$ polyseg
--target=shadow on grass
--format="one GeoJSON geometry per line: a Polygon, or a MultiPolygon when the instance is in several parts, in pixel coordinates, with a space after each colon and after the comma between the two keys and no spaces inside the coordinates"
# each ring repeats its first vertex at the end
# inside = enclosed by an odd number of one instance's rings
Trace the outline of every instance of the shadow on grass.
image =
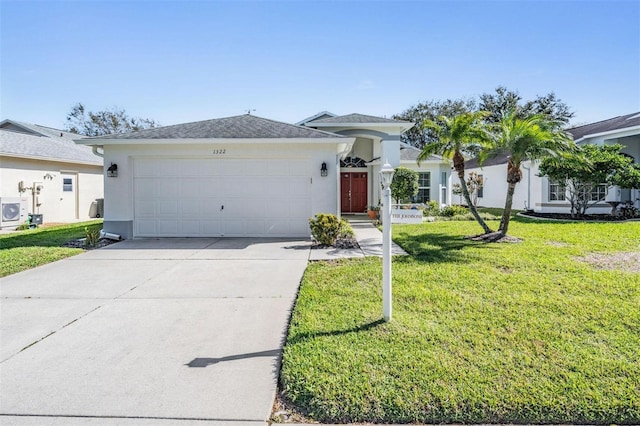
{"type": "Polygon", "coordinates": [[[394,234],[394,241],[412,256],[412,259],[403,259],[400,257],[394,258],[394,262],[398,262],[415,260],[433,263],[450,263],[480,259],[482,258],[476,255],[469,249],[474,248],[481,248],[484,250],[491,250],[496,248],[492,245],[467,239],[463,237],[453,237],[449,234],[426,232],[420,234],[414,235],[403,233],[398,233],[394,234]]]}
{"type": "Polygon", "coordinates": [[[102,229],[102,223],[88,223],[81,223],[52,228],[41,228],[33,230],[26,230],[0,236],[0,250],[21,247],[58,247],[67,242],[76,239],[82,238],[86,236],[85,227],[92,229],[102,229]]]}
{"type": "Polygon", "coordinates": [[[297,334],[287,340],[287,344],[294,344],[314,338],[326,336],[338,336],[353,333],[361,332],[370,330],[379,326],[386,322],[382,319],[381,319],[347,329],[341,330],[326,331],[318,332],[310,332],[297,334]]]}

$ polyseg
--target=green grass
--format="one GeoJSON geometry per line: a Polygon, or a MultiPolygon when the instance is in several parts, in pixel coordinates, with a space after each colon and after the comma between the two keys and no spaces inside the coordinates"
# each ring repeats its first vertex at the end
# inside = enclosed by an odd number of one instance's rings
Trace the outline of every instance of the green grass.
{"type": "Polygon", "coordinates": [[[64,243],[72,240],[85,237],[85,227],[92,229],[102,229],[102,220],[92,221],[46,228],[41,228],[0,235],[0,277],[2,277],[32,268],[80,253],[83,249],[59,247],[64,243]]]}
{"type": "Polygon", "coordinates": [[[328,422],[558,423],[640,423],[640,274],[618,270],[599,270],[575,258],[589,253],[640,252],[640,223],[552,223],[515,218],[509,233],[525,240],[518,244],[482,244],[463,239],[481,230],[474,222],[442,222],[394,227],[394,239],[413,256],[393,259],[394,315],[392,323],[381,322],[381,259],[370,258],[311,264],[306,271],[294,312],[284,352],[280,384],[286,398],[304,413],[317,420],[328,422]]]}

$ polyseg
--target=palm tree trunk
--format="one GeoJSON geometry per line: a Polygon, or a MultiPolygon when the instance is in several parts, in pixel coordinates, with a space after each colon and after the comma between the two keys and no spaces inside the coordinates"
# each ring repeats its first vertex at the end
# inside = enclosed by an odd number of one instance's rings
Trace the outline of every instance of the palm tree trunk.
{"type": "Polygon", "coordinates": [[[486,234],[494,232],[489,228],[485,222],[480,216],[475,205],[471,202],[471,198],[465,181],[464,170],[460,171],[462,172],[458,172],[458,176],[460,180],[461,187],[462,193],[466,201],[470,211],[475,219],[482,227],[485,233],[486,234]]]}
{"type": "Polygon", "coordinates": [[[508,189],[505,204],[505,206],[501,220],[500,226],[498,232],[504,236],[507,235],[510,219],[512,208],[513,197],[516,185],[516,183],[508,183],[508,189]]]}

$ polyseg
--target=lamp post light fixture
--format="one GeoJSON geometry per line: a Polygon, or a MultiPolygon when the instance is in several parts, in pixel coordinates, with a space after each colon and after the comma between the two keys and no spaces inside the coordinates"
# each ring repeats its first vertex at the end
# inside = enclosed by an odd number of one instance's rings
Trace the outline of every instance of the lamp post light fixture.
{"type": "Polygon", "coordinates": [[[394,170],[387,161],[380,171],[381,182],[383,189],[382,211],[383,233],[383,317],[386,322],[392,321],[392,286],[391,281],[392,277],[391,258],[391,191],[390,186],[393,180],[394,170]]]}

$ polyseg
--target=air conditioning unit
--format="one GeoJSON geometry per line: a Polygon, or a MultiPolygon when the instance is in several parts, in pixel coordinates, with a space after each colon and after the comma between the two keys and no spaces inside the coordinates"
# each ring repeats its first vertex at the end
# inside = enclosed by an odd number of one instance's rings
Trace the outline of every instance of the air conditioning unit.
{"type": "Polygon", "coordinates": [[[17,197],[2,197],[0,200],[0,227],[8,227],[17,226],[25,222],[27,218],[27,198],[17,197]]]}

